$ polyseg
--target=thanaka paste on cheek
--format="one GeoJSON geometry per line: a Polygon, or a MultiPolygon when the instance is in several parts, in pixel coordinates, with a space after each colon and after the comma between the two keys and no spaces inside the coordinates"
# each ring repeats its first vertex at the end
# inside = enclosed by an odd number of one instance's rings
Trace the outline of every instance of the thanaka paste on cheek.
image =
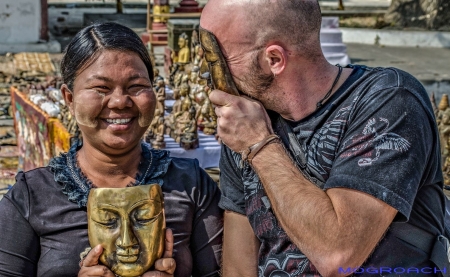
{"type": "Polygon", "coordinates": [[[143,93],[148,93],[153,92],[154,94],[153,89],[149,88],[144,88],[135,93],[135,96],[139,96],[143,93]]]}
{"type": "Polygon", "coordinates": [[[105,94],[99,92],[95,90],[87,90],[82,93],[79,93],[78,97],[74,97],[74,102],[73,100],[74,107],[75,117],[77,124],[85,126],[91,128],[95,128],[98,124],[97,118],[98,112],[102,109],[105,98],[105,94]],[[92,114],[93,111],[97,112],[96,114],[92,114]]]}
{"type": "Polygon", "coordinates": [[[138,122],[140,127],[146,127],[150,126],[152,118],[152,117],[147,116],[143,116],[142,113],[139,113],[139,115],[138,122]]]}
{"type": "MultiPolygon", "coordinates": [[[[142,112],[142,111],[139,112],[138,123],[140,127],[146,127],[150,126],[153,116],[154,110],[153,113],[147,113],[146,110],[144,115],[142,112]]],[[[146,88],[138,91],[135,95],[137,97],[145,93],[154,93],[152,89],[146,88]]]]}

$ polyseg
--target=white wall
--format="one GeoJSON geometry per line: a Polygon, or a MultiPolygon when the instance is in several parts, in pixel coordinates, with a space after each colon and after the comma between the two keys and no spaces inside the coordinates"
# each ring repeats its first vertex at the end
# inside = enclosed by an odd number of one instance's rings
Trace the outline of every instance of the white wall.
{"type": "Polygon", "coordinates": [[[36,43],[39,39],[41,23],[41,9],[40,0],[0,0],[0,44],[19,43],[36,43]]]}
{"type": "Polygon", "coordinates": [[[421,47],[450,48],[450,32],[434,31],[416,31],[394,30],[374,29],[352,28],[341,28],[343,41],[345,43],[374,44],[389,46],[398,46],[421,47]]]}

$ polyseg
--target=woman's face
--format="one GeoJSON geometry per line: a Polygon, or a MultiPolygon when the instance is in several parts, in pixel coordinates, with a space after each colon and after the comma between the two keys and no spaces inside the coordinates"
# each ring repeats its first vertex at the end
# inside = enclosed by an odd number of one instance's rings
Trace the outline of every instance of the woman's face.
{"type": "Polygon", "coordinates": [[[90,144],[99,150],[107,148],[116,150],[123,149],[129,149],[136,146],[152,120],[155,108],[156,101],[151,82],[145,65],[138,55],[132,52],[121,52],[113,50],[104,50],[93,63],[77,75],[74,84],[72,93],[68,93],[67,86],[62,88],[66,102],[75,118],[83,136],[83,141],[90,144]]]}

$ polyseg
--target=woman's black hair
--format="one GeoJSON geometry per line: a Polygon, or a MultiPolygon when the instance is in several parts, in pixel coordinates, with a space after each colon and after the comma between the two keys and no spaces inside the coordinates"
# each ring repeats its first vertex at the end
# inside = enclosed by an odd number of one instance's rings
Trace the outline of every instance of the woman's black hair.
{"type": "Polygon", "coordinates": [[[154,76],[152,63],[150,57],[146,48],[142,41],[136,33],[128,27],[112,22],[94,24],[85,28],[78,32],[66,48],[65,48],[61,62],[61,72],[63,80],[70,90],[73,90],[74,81],[78,73],[83,69],[90,65],[98,56],[102,50],[107,50],[130,51],[136,53],[144,63],[147,69],[150,81],[153,81],[154,76]]]}

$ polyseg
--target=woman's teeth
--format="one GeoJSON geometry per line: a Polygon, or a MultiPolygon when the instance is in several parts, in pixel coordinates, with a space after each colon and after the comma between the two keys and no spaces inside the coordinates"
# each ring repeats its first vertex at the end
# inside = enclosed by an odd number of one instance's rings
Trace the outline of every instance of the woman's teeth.
{"type": "Polygon", "coordinates": [[[106,119],[107,122],[111,124],[126,124],[131,121],[131,118],[127,118],[129,119],[106,119]]]}

